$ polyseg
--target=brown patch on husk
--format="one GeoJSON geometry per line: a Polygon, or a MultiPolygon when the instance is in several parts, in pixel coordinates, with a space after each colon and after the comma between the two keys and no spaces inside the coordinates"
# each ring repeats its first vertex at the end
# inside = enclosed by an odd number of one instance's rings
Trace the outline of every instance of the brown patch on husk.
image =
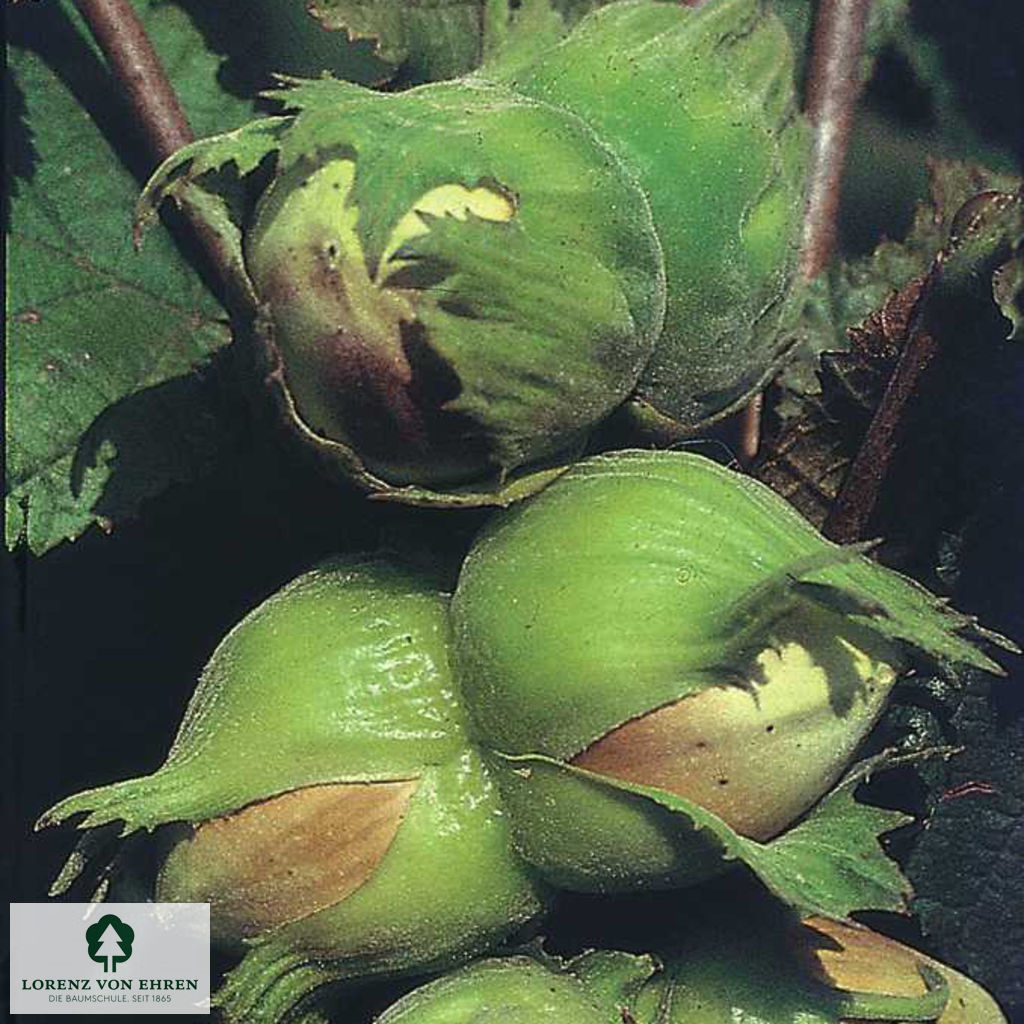
{"type": "Polygon", "coordinates": [[[255,803],[229,815],[200,824],[191,835],[174,848],[163,865],[157,885],[158,900],[210,902],[213,937],[235,940],[261,933],[302,918],[346,899],[372,876],[391,845],[419,782],[415,779],[389,782],[323,784],[301,788],[255,803]]]}
{"type": "Polygon", "coordinates": [[[808,612],[790,619],[772,646],[761,651],[749,666],[747,681],[710,686],[619,725],[575,756],[570,763],[579,768],[623,781],[662,789],[710,811],[742,835],[764,842],[785,830],[838,780],[861,740],[881,714],[896,676],[899,654],[887,641],[825,612],[808,612]]]}
{"type": "Polygon", "coordinates": [[[949,987],[948,999],[935,1024],[1007,1024],[995,1001],[981,986],[945,965],[909,947],[860,925],[840,922],[820,917],[811,917],[798,926],[799,940],[810,957],[813,969],[832,987],[844,991],[918,998],[926,994],[927,986],[920,972],[921,967],[931,968],[941,974],[949,987]]]}
{"type": "Polygon", "coordinates": [[[776,830],[773,824],[767,827],[753,809],[744,805],[742,784],[737,785],[734,761],[717,737],[713,726],[723,703],[732,703],[737,695],[722,689],[709,689],[703,693],[660,708],[623,724],[599,739],[573,758],[571,763],[581,769],[632,783],[659,788],[693,802],[721,818],[737,831],[755,838],[766,838],[776,830]]]}
{"type": "Polygon", "coordinates": [[[904,945],[863,927],[815,917],[805,922],[801,929],[813,950],[812,955],[818,969],[831,985],[844,991],[872,993],[911,997],[926,995],[927,987],[918,970],[918,964],[930,962],[904,945]]]}

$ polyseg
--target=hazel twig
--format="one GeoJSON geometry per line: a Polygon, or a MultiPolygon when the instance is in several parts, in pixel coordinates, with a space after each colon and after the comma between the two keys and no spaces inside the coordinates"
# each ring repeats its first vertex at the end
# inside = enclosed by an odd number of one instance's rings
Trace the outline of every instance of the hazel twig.
{"type": "MultiPolygon", "coordinates": [[[[141,22],[128,0],[75,0],[76,7],[86,22],[123,91],[137,128],[146,143],[155,166],[194,139],[186,114],[141,22]]],[[[212,270],[223,286],[223,298],[228,307],[237,313],[245,310],[246,295],[223,239],[216,234],[190,202],[179,203],[181,211],[212,270]]]]}
{"type": "Polygon", "coordinates": [[[801,269],[805,279],[810,280],[817,276],[828,262],[835,240],[843,170],[851,127],[861,86],[861,61],[871,0],[821,0],[816,20],[806,91],[806,111],[814,130],[802,249],[801,269]]]}
{"type": "Polygon", "coordinates": [[[194,139],[183,108],[140,21],[128,0],[75,0],[76,7],[85,20],[118,80],[156,163],[160,163],[173,152],[194,139]]]}

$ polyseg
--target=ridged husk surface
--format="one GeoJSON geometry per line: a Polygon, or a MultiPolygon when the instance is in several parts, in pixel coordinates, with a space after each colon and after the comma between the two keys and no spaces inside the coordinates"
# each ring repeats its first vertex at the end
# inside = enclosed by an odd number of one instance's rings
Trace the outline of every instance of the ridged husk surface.
{"type": "Polygon", "coordinates": [[[184,833],[161,868],[156,894],[164,899],[211,902],[212,930],[220,942],[249,949],[217,997],[229,1020],[275,1020],[309,989],[339,978],[442,967],[482,952],[541,912],[545,896],[511,850],[498,795],[480,758],[468,742],[448,662],[448,599],[428,577],[386,559],[353,557],[331,560],[294,580],[248,615],[220,643],[204,672],[166,762],[154,774],[71,796],[43,815],[41,825],[58,823],[85,811],[80,830],[122,821],[122,835],[171,823],[184,833]]]}
{"type": "Polygon", "coordinates": [[[391,96],[339,87],[336,98],[302,114],[291,131],[315,143],[315,155],[283,166],[261,199],[245,242],[245,262],[261,304],[264,336],[279,358],[291,414],[326,459],[336,452],[385,490],[414,486],[457,492],[500,491],[512,474],[528,474],[575,446],[632,391],[662,327],[665,297],[661,251],[645,195],[593,130],[568,113],[500,87],[468,82],[442,83],[391,96]]]}
{"type": "Polygon", "coordinates": [[[762,840],[783,831],[830,788],[881,711],[898,672],[913,653],[999,670],[964,634],[975,627],[911,581],[871,562],[859,549],[831,545],[767,487],[708,460],[688,453],[631,451],[599,456],[580,463],[536,498],[493,519],[478,539],[464,564],[453,605],[458,673],[475,736],[493,758],[521,851],[561,886],[591,890],[677,884],[722,868],[718,857],[706,857],[699,835],[664,806],[626,791],[630,785],[683,797],[712,812],[742,834],[762,840]]]}
{"type": "Polygon", "coordinates": [[[796,273],[798,237],[802,219],[808,135],[796,107],[791,50],[785,28],[760,0],[718,0],[695,7],[644,0],[627,0],[602,7],[582,21],[565,41],[530,62],[497,71],[512,88],[578,115],[621,158],[649,199],[665,260],[668,295],[665,328],[636,390],[633,409],[644,423],[664,429],[694,430],[738,406],[779,367],[793,339],[784,329],[796,273]]]}

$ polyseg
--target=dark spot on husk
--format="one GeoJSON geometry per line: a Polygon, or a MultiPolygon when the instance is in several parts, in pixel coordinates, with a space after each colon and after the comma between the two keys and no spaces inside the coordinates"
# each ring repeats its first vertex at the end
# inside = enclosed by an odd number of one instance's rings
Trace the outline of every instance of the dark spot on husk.
{"type": "Polygon", "coordinates": [[[449,300],[442,299],[438,303],[439,308],[453,316],[471,319],[475,318],[478,314],[470,304],[464,301],[455,299],[449,300]]]}
{"type": "Polygon", "coordinates": [[[445,281],[451,274],[451,269],[437,260],[418,259],[403,266],[388,275],[384,281],[384,286],[388,288],[426,290],[437,286],[445,281]]]}
{"type": "Polygon", "coordinates": [[[354,446],[368,467],[393,483],[407,483],[410,479],[443,481],[479,475],[488,464],[488,447],[477,425],[467,416],[443,408],[462,391],[455,369],[429,345],[424,325],[403,320],[399,325],[399,349],[383,349],[378,339],[366,339],[341,330],[328,341],[331,346],[329,392],[348,441],[354,446]]]}

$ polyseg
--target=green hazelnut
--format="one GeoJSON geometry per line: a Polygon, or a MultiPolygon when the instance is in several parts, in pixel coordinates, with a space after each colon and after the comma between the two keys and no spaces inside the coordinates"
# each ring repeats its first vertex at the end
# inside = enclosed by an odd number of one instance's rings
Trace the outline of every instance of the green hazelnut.
{"type": "Polygon", "coordinates": [[[410,993],[377,1018],[375,1024],[616,1024],[627,1019],[620,1013],[637,996],[656,969],[652,958],[614,951],[592,951],[565,963],[534,950],[534,954],[485,960],[453,972],[410,993]]]}
{"type": "Polygon", "coordinates": [[[534,918],[544,907],[544,894],[510,850],[506,823],[488,772],[467,740],[448,662],[448,600],[427,578],[399,565],[377,558],[346,558],[325,563],[291,582],[243,619],[219,645],[207,666],[165,763],[154,774],[71,796],[43,815],[41,824],[53,824],[85,811],[82,830],[121,820],[123,834],[175,823],[181,835],[160,869],[156,895],[161,900],[210,902],[212,931],[219,944],[248,952],[215,998],[229,1020],[275,1021],[305,994],[329,982],[367,975],[435,969],[479,954],[534,918]]]}
{"type": "Polygon", "coordinates": [[[863,926],[814,918],[803,922],[770,901],[723,901],[721,890],[713,896],[675,907],[677,924],[649,932],[655,955],[643,956],[608,950],[594,951],[563,963],[535,948],[532,955],[484,960],[414,990],[377,1018],[375,1024],[667,1024],[720,1024],[724,1021],[755,1021],[765,1024],[845,1024],[855,1021],[934,1022],[938,1024],[1007,1024],[995,1001],[981,986],[951,968],[863,926]]]}
{"type": "Polygon", "coordinates": [[[694,7],[650,0],[624,0],[602,7],[583,20],[566,40],[529,61],[495,69],[493,75],[520,92],[573,113],[590,126],[632,172],[648,198],[664,254],[668,293],[665,327],[635,392],[632,409],[642,422],[666,430],[689,432],[737,408],[779,368],[793,340],[783,328],[794,292],[809,135],[798,113],[790,43],[783,25],[760,0],[717,0],[694,7]]]}
{"type": "Polygon", "coordinates": [[[999,669],[959,633],[973,625],[907,579],[869,561],[859,548],[842,549],[827,541],[767,487],[700,456],[685,453],[627,451],[585,460],[528,502],[501,513],[485,527],[463,566],[453,604],[457,670],[474,734],[496,767],[519,851],[557,885],[606,892],[686,884],[723,870],[725,863],[694,827],[658,800],[658,794],[677,796],[709,812],[742,835],[764,842],[784,831],[832,788],[881,712],[912,652],[999,669]]]}
{"type": "Polygon", "coordinates": [[[166,196],[203,210],[225,250],[253,323],[261,375],[291,431],[321,463],[381,497],[422,505],[506,505],[542,488],[576,458],[596,427],[621,409],[657,433],[689,433],[739,406],[775,372],[790,347],[786,318],[794,307],[797,243],[803,203],[807,133],[797,111],[788,40],[780,22],[757,0],[721,0],[696,7],[645,0],[623,0],[587,14],[561,43],[511,47],[465,78],[384,94],[332,79],[292,80],[272,94],[288,112],[186,147],[161,166],[144,193],[140,218],[146,221],[166,196]],[[247,175],[260,197],[244,216],[230,186],[247,175]]]}
{"type": "Polygon", "coordinates": [[[647,984],[629,1009],[635,1024],[709,1024],[738,1017],[773,1024],[849,1024],[854,1021],[934,1021],[938,1024],[1006,1024],[994,999],[980,985],[946,965],[862,925],[814,917],[803,921],[761,900],[745,905],[730,904],[727,915],[710,900],[701,900],[687,916],[686,928],[676,928],[677,940],[658,949],[665,969],[647,984]]]}
{"type": "Polygon", "coordinates": [[[483,961],[448,975],[416,990],[393,1006],[378,1019],[377,1024],[526,1024],[609,1024],[608,1014],[587,992],[573,974],[551,969],[528,956],[483,961]]]}
{"type": "Polygon", "coordinates": [[[376,491],[410,500],[497,501],[522,477],[526,490],[547,480],[545,469],[579,447],[590,431],[631,393],[661,329],[664,305],[661,254],[646,199],[614,155],[576,118],[542,103],[484,84],[445,83],[385,96],[351,87],[323,112],[299,117],[284,139],[316,135],[315,151],[281,170],[264,193],[244,242],[245,261],[262,309],[262,326],[289,421],[318,455],[376,491]]]}

